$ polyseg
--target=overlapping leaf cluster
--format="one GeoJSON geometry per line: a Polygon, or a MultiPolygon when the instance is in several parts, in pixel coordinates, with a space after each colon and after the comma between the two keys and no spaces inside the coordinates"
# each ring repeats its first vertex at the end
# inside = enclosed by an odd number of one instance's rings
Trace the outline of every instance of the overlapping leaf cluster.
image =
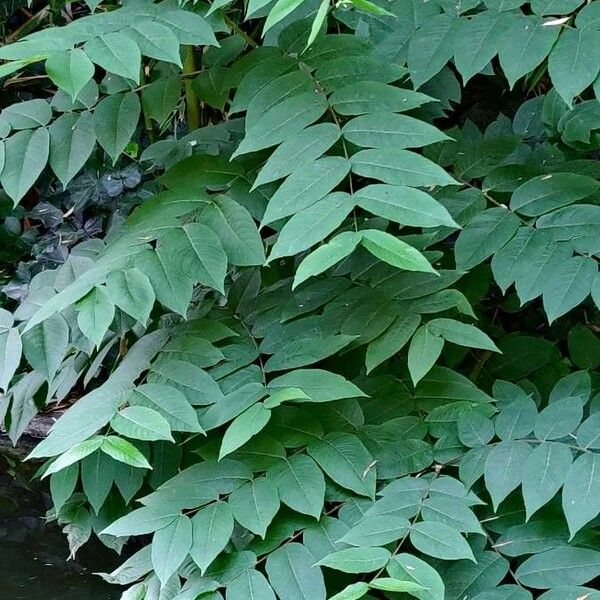
{"type": "Polygon", "coordinates": [[[123,565],[103,578],[126,587],[124,600],[347,600],[415,597],[421,600],[593,600],[599,574],[600,455],[598,310],[600,294],[597,260],[600,228],[599,139],[600,3],[565,0],[523,2],[419,0],[340,3],[281,0],[249,3],[244,12],[234,2],[189,5],[133,1],[39,32],[0,50],[5,76],[45,60],[46,73],[58,89],[52,98],[35,98],[2,110],[2,187],[18,204],[47,165],[66,189],[94,152],[116,165],[136,156],[147,170],[144,200],[104,237],[75,245],[63,266],[34,276],[23,303],[0,312],[0,415],[15,442],[40,409],[76,399],[33,452],[50,484],[56,520],[63,526],[74,552],[93,535],[124,555],[123,565]]]}

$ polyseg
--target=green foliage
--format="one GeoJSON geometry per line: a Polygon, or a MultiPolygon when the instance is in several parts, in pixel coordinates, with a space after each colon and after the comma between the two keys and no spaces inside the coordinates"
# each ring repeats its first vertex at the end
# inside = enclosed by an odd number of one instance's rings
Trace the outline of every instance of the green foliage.
{"type": "Polygon", "coordinates": [[[72,403],[30,457],[44,460],[54,506],[49,516],[65,528],[74,553],[92,534],[126,558],[105,580],[127,587],[123,600],[327,600],[415,597],[421,600],[591,599],[600,570],[600,400],[599,279],[600,2],[534,1],[354,0],[334,4],[304,0],[196,3],[131,0],[89,4],[92,13],[29,34],[0,48],[1,73],[13,86],[28,81],[28,72],[49,77],[38,96],[7,106],[0,113],[0,178],[4,224],[31,218],[30,201],[51,184],[70,198],[84,173],[139,165],[144,174],[138,192],[119,196],[107,232],[72,246],[59,268],[38,270],[21,297],[8,296],[0,315],[0,416],[11,439],[16,442],[40,409],[72,403]]]}

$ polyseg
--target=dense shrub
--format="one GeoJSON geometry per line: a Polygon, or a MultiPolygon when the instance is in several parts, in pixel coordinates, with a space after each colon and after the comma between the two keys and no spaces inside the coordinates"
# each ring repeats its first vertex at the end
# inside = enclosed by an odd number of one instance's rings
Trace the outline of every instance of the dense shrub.
{"type": "Polygon", "coordinates": [[[125,586],[126,600],[307,600],[416,597],[422,600],[593,600],[599,575],[600,443],[599,319],[600,185],[600,2],[576,0],[430,0],[270,1],[183,3],[131,0],[122,4],[52,5],[51,23],[0,48],[0,74],[17,101],[0,112],[0,182],[4,191],[4,307],[0,313],[0,417],[15,443],[39,410],[68,409],[30,457],[47,459],[39,473],[50,480],[54,518],[63,526],[73,553],[93,535],[124,555],[124,564],[104,579],[125,586]]]}

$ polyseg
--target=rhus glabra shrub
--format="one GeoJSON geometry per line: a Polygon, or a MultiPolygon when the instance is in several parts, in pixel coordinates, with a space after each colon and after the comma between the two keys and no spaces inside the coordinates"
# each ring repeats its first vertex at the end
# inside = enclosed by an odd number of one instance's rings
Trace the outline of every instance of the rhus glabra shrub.
{"type": "Polygon", "coordinates": [[[594,600],[600,571],[600,377],[598,256],[600,252],[600,2],[577,0],[348,0],[260,0],[184,3],[139,1],[97,3],[54,7],[34,24],[37,29],[0,48],[0,72],[12,101],[0,112],[2,211],[6,233],[25,245],[18,259],[32,257],[27,278],[8,270],[0,328],[0,419],[15,442],[40,410],[65,412],[30,456],[45,461],[38,474],[49,481],[56,518],[75,551],[93,535],[123,555],[123,565],[103,578],[125,587],[125,600],[346,600],[415,597],[422,600],[594,600]],[[63,248],[53,264],[40,263],[31,228],[63,248]],[[94,231],[80,231],[90,214],[100,220],[94,231]],[[79,222],[68,221],[76,204],[79,222]],[[42,222],[54,213],[59,223],[42,222]]]}

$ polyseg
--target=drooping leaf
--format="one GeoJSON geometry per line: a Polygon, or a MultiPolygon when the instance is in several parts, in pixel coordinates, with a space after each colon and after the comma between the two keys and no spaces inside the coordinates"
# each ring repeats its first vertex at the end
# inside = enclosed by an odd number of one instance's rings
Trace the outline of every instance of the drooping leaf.
{"type": "Polygon", "coordinates": [[[411,340],[408,353],[408,366],[413,384],[416,385],[431,369],[441,354],[444,344],[444,339],[436,335],[426,326],[421,326],[414,334],[411,340]]]}
{"type": "Polygon", "coordinates": [[[124,94],[114,94],[103,99],[94,110],[94,128],[99,143],[115,163],[130,141],[136,129],[141,110],[140,104],[137,94],[132,92],[124,94]]]}
{"type": "Polygon", "coordinates": [[[187,516],[182,514],[177,517],[169,524],[165,527],[156,531],[153,535],[151,556],[154,569],[162,584],[164,586],[171,576],[175,573],[187,556],[192,544],[192,522],[187,516]]]}
{"type": "Polygon", "coordinates": [[[189,552],[191,557],[203,574],[227,544],[233,531],[234,523],[230,508],[226,502],[215,502],[195,513],[197,514],[192,518],[193,536],[193,541],[189,552]]]}
{"type": "Polygon", "coordinates": [[[282,502],[298,512],[318,518],[323,508],[325,489],[325,481],[321,471],[313,459],[305,455],[297,454],[276,464],[267,471],[267,477],[276,487],[282,502]]]}
{"type": "Polygon", "coordinates": [[[267,556],[266,571],[271,585],[281,600],[326,600],[326,591],[323,576],[320,568],[314,565],[314,560],[308,551],[303,545],[296,543],[287,543],[267,556]]]}
{"type": "Polygon", "coordinates": [[[77,307],[78,310],[77,323],[82,333],[93,342],[95,346],[99,347],[114,318],[115,312],[114,305],[103,287],[95,287],[91,292],[78,302],[77,307]]]}
{"type": "Polygon", "coordinates": [[[504,441],[494,447],[488,455],[485,464],[485,470],[484,474],[486,486],[491,496],[495,508],[522,482],[524,466],[531,452],[530,446],[525,441],[504,441]]]}
{"type": "Polygon", "coordinates": [[[64,318],[59,315],[55,315],[22,334],[23,354],[32,367],[38,371],[49,381],[53,379],[60,365],[67,350],[69,341],[69,327],[64,318]]]}
{"type": "Polygon", "coordinates": [[[277,489],[270,479],[262,477],[243,485],[234,490],[230,496],[228,501],[235,519],[243,526],[264,538],[268,527],[279,510],[280,502],[277,489]]]}
{"type": "Polygon", "coordinates": [[[28,130],[17,132],[4,142],[4,150],[5,154],[4,167],[0,176],[0,182],[4,190],[13,200],[16,205],[35,182],[48,161],[50,144],[50,136],[47,128],[41,127],[32,131],[28,130]]]}
{"type": "Polygon", "coordinates": [[[599,463],[598,455],[594,453],[585,453],[578,457],[564,474],[564,488],[562,496],[562,506],[569,528],[572,537],[586,524],[597,516],[600,511],[600,497],[598,493],[600,486],[600,473],[598,469],[599,463]]]}

